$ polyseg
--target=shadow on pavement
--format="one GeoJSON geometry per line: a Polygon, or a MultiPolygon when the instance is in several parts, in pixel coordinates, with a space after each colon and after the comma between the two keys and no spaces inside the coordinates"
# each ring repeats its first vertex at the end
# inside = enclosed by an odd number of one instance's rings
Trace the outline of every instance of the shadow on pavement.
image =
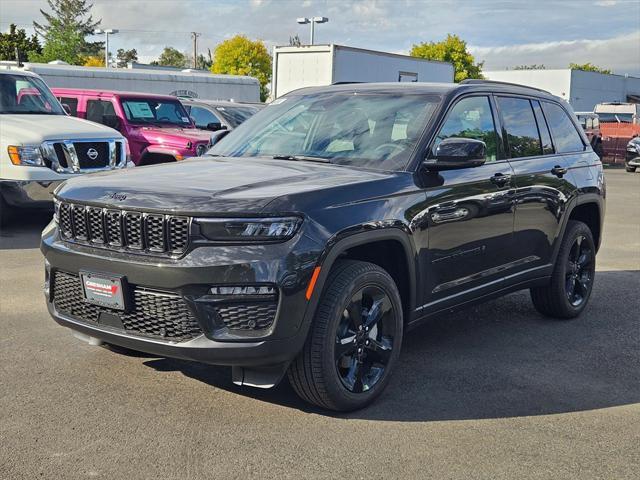
{"type": "Polygon", "coordinates": [[[52,212],[23,210],[15,213],[15,217],[11,219],[9,224],[4,227],[0,227],[0,250],[17,249],[27,249],[39,247],[41,232],[52,219],[52,212]]]}
{"type": "Polygon", "coordinates": [[[178,371],[199,381],[260,400],[306,411],[346,418],[392,421],[430,421],[498,418],[552,414],[597,409],[640,402],[640,275],[639,271],[597,272],[596,284],[590,304],[579,319],[560,321],[542,317],[532,307],[527,292],[521,292],[460,312],[435,319],[405,337],[400,361],[387,390],[373,405],[361,411],[338,415],[309,406],[297,398],[286,381],[275,389],[265,390],[236,387],[230,381],[230,369],[170,359],[147,360],[145,364],[160,371],[178,371]]]}

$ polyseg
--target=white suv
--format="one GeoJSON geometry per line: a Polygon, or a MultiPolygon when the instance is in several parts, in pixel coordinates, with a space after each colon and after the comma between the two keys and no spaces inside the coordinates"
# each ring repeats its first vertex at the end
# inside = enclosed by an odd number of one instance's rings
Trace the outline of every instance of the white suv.
{"type": "Polygon", "coordinates": [[[79,174],[127,167],[128,153],[127,140],[116,130],[88,121],[69,116],[39,76],[30,72],[14,70],[0,70],[0,224],[17,208],[53,208],[52,195],[55,188],[63,181],[79,174]]]}

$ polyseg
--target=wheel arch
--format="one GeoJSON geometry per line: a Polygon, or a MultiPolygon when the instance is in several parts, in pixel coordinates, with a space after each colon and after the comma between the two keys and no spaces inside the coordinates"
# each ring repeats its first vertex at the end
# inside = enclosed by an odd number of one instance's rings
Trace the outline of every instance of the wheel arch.
{"type": "Polygon", "coordinates": [[[411,315],[415,308],[417,285],[415,257],[414,250],[408,235],[402,228],[390,227],[378,230],[351,234],[346,236],[336,237],[329,241],[318,263],[321,268],[314,290],[307,313],[312,318],[331,270],[336,261],[346,258],[370,262],[379,266],[389,273],[396,283],[402,300],[405,323],[411,319],[411,315]]]}

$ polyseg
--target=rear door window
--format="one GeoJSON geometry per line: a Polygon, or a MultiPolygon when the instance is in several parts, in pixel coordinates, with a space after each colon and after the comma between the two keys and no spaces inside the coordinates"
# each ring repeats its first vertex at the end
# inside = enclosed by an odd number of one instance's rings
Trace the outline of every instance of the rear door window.
{"type": "Polygon", "coordinates": [[[78,100],[77,98],[69,97],[58,97],[58,101],[59,100],[61,104],[66,105],[69,107],[71,115],[77,117],[78,115],[78,100]]]}
{"type": "Polygon", "coordinates": [[[554,150],[548,126],[540,105],[539,102],[534,100],[532,103],[540,135],[542,146],[543,154],[553,154],[554,150]]]}
{"type": "Polygon", "coordinates": [[[537,156],[542,154],[541,142],[536,121],[531,103],[528,99],[511,97],[498,97],[497,101],[502,117],[511,158],[517,158],[537,156]]]}
{"type": "Polygon", "coordinates": [[[189,112],[195,123],[197,128],[204,129],[211,123],[222,123],[218,117],[214,113],[207,109],[202,107],[196,106],[192,106],[190,112],[189,112]]]}
{"type": "Polygon", "coordinates": [[[557,153],[571,153],[584,151],[584,145],[581,137],[567,113],[563,108],[556,104],[548,102],[542,102],[543,109],[552,135],[555,147],[557,153]]]}
{"type": "Polygon", "coordinates": [[[86,113],[86,119],[97,123],[106,124],[105,116],[110,117],[114,117],[116,113],[112,103],[109,101],[95,99],[87,100],[86,113]]]}

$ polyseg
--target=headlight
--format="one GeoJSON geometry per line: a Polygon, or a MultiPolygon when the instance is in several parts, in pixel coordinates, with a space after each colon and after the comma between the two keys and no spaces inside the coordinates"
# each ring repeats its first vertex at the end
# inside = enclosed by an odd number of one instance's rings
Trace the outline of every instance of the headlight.
{"type": "Polygon", "coordinates": [[[269,241],[283,241],[290,238],[295,234],[302,222],[302,219],[298,217],[280,217],[278,218],[250,218],[244,219],[240,218],[230,219],[219,218],[215,219],[209,218],[204,218],[196,219],[196,222],[200,227],[201,232],[203,236],[211,240],[218,241],[233,241],[246,242],[269,241]]]}
{"type": "Polygon", "coordinates": [[[27,145],[23,146],[8,146],[8,152],[11,162],[15,165],[38,166],[45,166],[44,158],[42,154],[40,146],[34,145],[27,145]]]}

